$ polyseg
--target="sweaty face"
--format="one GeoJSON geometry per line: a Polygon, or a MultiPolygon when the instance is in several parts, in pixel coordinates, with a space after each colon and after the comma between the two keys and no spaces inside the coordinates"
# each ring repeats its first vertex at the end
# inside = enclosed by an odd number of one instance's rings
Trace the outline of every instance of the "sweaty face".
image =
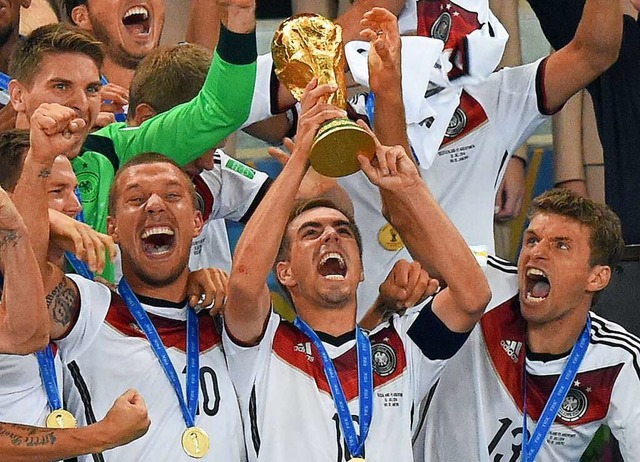
{"type": "Polygon", "coordinates": [[[20,82],[16,85],[17,91],[11,95],[14,108],[20,113],[24,113],[28,120],[41,103],[57,103],[74,109],[79,117],[85,120],[86,124],[84,129],[85,133],[77,147],[69,155],[73,156],[77,155],[86,136],[94,125],[100,109],[101,103],[99,92],[101,87],[99,70],[93,60],[83,54],[73,53],[47,53],[41,61],[38,72],[32,79],[31,86],[20,82]]]}
{"type": "Polygon", "coordinates": [[[28,7],[28,2],[24,0],[0,0],[0,46],[4,44],[15,30],[19,27],[20,13],[20,6],[23,4],[28,7]]]}
{"type": "Polygon", "coordinates": [[[75,189],[78,183],[70,162],[65,156],[58,156],[54,161],[47,183],[48,207],[63,213],[69,217],[74,218],[81,211],[82,207],[75,194],[75,189]]]}
{"type": "Polygon", "coordinates": [[[188,178],[177,168],[171,164],[159,162],[132,166],[121,174],[117,180],[117,197],[114,217],[109,217],[109,232],[120,246],[122,254],[124,274],[128,277],[133,275],[147,284],[154,286],[163,286],[177,279],[187,268],[192,239],[199,234],[202,223],[200,213],[195,210],[188,178]]]}
{"type": "Polygon", "coordinates": [[[546,324],[570,316],[583,317],[590,305],[594,279],[601,266],[597,265],[592,267],[590,263],[590,231],[588,227],[569,218],[553,214],[539,213],[533,217],[523,239],[523,245],[518,262],[520,299],[522,315],[529,323],[546,324]]]}
{"type": "Polygon", "coordinates": [[[165,10],[164,0],[88,0],[89,19],[92,32],[97,39],[105,44],[105,52],[113,61],[126,68],[134,69],[139,63],[150,51],[158,46],[160,40],[164,22],[165,10]]]}
{"type": "Polygon", "coordinates": [[[319,207],[304,212],[290,223],[287,230],[290,241],[289,261],[279,264],[278,274],[281,282],[288,287],[295,301],[298,296],[312,300],[320,306],[339,307],[350,301],[355,301],[355,293],[358,285],[362,278],[362,266],[356,239],[347,217],[335,209],[319,207]]]}

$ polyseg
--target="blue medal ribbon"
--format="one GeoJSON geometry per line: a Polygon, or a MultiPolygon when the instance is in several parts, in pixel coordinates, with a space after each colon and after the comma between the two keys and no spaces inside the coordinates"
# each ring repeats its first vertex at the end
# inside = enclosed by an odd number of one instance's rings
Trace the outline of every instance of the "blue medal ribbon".
{"type": "MultiPolygon", "coordinates": [[[[116,122],[126,122],[127,116],[126,106],[125,108],[125,112],[121,113],[116,113],[114,114],[116,122]]],[[[109,83],[107,78],[103,75],[101,75],[101,83],[103,86],[108,84],[109,83]]],[[[108,104],[112,103],[111,99],[103,101],[108,104]]]]}
{"type": "Polygon", "coordinates": [[[325,374],[329,384],[337,412],[350,454],[354,457],[363,457],[364,446],[372,418],[373,402],[373,376],[371,352],[371,346],[369,340],[360,327],[356,325],[356,341],[357,345],[359,404],[360,412],[359,417],[360,437],[357,435],[345,395],[333,362],[317,334],[307,323],[297,316],[293,324],[311,340],[320,354],[323,364],[325,374]]]}
{"type": "Polygon", "coordinates": [[[119,292],[125,301],[130,312],[147,338],[153,351],[175,391],[187,428],[194,427],[198,402],[199,372],[199,341],[198,320],[195,311],[188,305],[187,310],[187,330],[186,353],[187,358],[186,377],[186,400],[176,371],[154,325],[124,278],[119,282],[119,292]]]}
{"type": "MultiPolygon", "coordinates": [[[[89,280],[94,280],[94,275],[89,269],[87,264],[79,259],[71,252],[65,252],[65,256],[68,261],[71,265],[76,273],[85,278],[89,280]]],[[[82,209],[76,214],[75,219],[81,223],[85,223],[84,215],[82,209]]],[[[82,200],[80,192],[77,186],[74,191],[74,192],[80,204],[82,205],[82,200]]]]}
{"type": "Polygon", "coordinates": [[[35,353],[39,366],[41,380],[46,392],[49,406],[52,412],[61,409],[62,409],[60,394],[58,386],[54,362],[53,350],[50,343],[45,349],[35,353]]]}
{"type": "Polygon", "coordinates": [[[524,395],[523,414],[523,434],[522,448],[523,462],[533,462],[538,453],[563,402],[577,374],[580,365],[585,355],[589,345],[591,328],[591,319],[588,315],[586,325],[572,350],[569,358],[560,377],[556,383],[552,392],[545,406],[532,436],[530,440],[528,439],[526,401],[526,352],[525,355],[525,364],[523,394],[524,395]]]}
{"type": "Polygon", "coordinates": [[[0,72],[0,104],[7,105],[10,101],[10,96],[8,90],[9,82],[11,81],[11,77],[4,73],[0,72]]]}

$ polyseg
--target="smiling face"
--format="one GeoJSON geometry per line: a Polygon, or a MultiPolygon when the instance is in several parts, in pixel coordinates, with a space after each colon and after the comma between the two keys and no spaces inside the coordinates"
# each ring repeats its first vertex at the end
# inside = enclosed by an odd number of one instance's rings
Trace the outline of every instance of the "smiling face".
{"type": "Polygon", "coordinates": [[[100,41],[104,43],[106,55],[118,64],[126,68],[134,69],[145,56],[159,44],[164,23],[165,11],[164,0],[88,0],[87,5],[82,5],[75,8],[72,14],[75,23],[84,29],[89,31],[100,41]],[[78,15],[79,11],[87,16],[78,15]]]}
{"type": "Polygon", "coordinates": [[[12,104],[19,114],[24,114],[28,121],[36,109],[43,103],[57,103],[74,109],[79,117],[85,120],[84,136],[81,137],[77,147],[69,155],[77,155],[86,136],[94,125],[101,107],[100,90],[101,86],[99,70],[95,62],[87,56],[81,53],[63,52],[59,53],[48,52],[43,57],[38,67],[38,71],[31,79],[30,83],[11,81],[10,90],[12,104]]]}
{"type": "Polygon", "coordinates": [[[109,233],[120,246],[123,263],[123,272],[128,279],[134,277],[150,286],[161,287],[169,284],[188,271],[188,263],[192,239],[200,233],[202,225],[202,217],[195,207],[191,184],[188,178],[178,167],[166,162],[152,162],[125,167],[117,177],[114,187],[114,207],[108,220],[109,233]]]}
{"type": "Polygon", "coordinates": [[[356,289],[363,276],[360,254],[354,230],[347,217],[336,209],[325,207],[317,207],[304,212],[291,221],[286,230],[289,247],[287,260],[277,263],[277,272],[280,282],[287,287],[294,301],[301,298],[308,300],[315,306],[334,307],[342,307],[349,303],[355,302],[356,289]]]}
{"type": "Polygon", "coordinates": [[[594,293],[605,287],[609,280],[611,271],[607,265],[591,265],[591,231],[589,227],[570,218],[552,213],[538,213],[533,216],[524,236],[523,245],[518,262],[518,268],[521,312],[526,322],[540,325],[552,323],[563,318],[583,319],[590,307],[594,293]]]}

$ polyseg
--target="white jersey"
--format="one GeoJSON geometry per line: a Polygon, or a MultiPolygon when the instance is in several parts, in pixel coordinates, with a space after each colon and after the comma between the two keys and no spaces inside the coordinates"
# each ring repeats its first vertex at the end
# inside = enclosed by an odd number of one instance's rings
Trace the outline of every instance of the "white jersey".
{"type": "MultiPolygon", "coordinates": [[[[416,459],[433,462],[468,461],[520,460],[523,425],[523,373],[525,350],[524,323],[519,313],[518,295],[486,313],[458,354],[448,363],[426,409],[426,443],[416,445],[416,459]]],[[[576,377],[536,458],[537,462],[578,461],[599,427],[606,423],[620,442],[621,451],[626,461],[640,461],[640,407],[637,400],[640,395],[640,340],[616,324],[592,314],[591,341],[576,377]]],[[[568,356],[534,355],[527,353],[527,429],[532,433],[551,392],[566,364],[568,356]]]]}
{"type": "MultiPolygon", "coordinates": [[[[68,366],[65,376],[65,400],[83,426],[103,418],[117,397],[129,388],[135,388],[145,399],[151,423],[148,433],[132,443],[103,453],[97,460],[112,461],[192,461],[181,447],[181,437],[186,427],[176,395],[144,334],[140,331],[122,299],[102,285],[71,275],[78,288],[82,305],[77,323],[65,339],[58,342],[63,360],[68,366]]],[[[211,441],[210,452],[200,460],[218,461],[244,461],[245,455],[241,419],[235,394],[227,371],[220,338],[208,313],[199,314],[200,350],[198,413],[195,418],[195,425],[205,430],[211,441]]],[[[142,299],[143,307],[148,312],[160,335],[178,375],[184,392],[185,382],[186,307],[142,299]]],[[[83,461],[95,460],[92,455],[78,458],[83,461]]]]}
{"type": "MultiPolygon", "coordinates": [[[[546,118],[539,110],[539,97],[536,87],[543,66],[540,61],[524,66],[504,69],[491,75],[487,80],[477,85],[465,87],[460,104],[451,121],[444,140],[434,161],[428,170],[421,169],[421,175],[435,198],[470,246],[483,246],[490,254],[494,254],[493,220],[495,195],[511,155],[535,130],[546,118]]],[[[365,279],[358,290],[359,318],[374,303],[378,288],[399,259],[411,260],[410,254],[381,214],[381,202],[379,193],[362,172],[337,180],[354,201],[355,219],[360,226],[363,239],[363,265],[365,269],[365,279]]]]}
{"type": "Polygon", "coordinates": [[[231,256],[227,232],[224,220],[228,219],[234,221],[243,222],[254,209],[262,198],[269,184],[268,177],[265,173],[255,170],[239,161],[227,156],[223,151],[218,149],[214,154],[214,169],[204,171],[194,179],[199,205],[205,223],[201,234],[193,240],[189,265],[191,270],[214,267],[229,271],[231,267],[231,256]]]}
{"type": "MultiPolygon", "coordinates": [[[[223,340],[231,375],[239,395],[245,428],[249,460],[270,462],[302,460],[308,462],[346,461],[350,458],[319,354],[308,337],[291,324],[272,313],[262,340],[258,346],[248,348],[237,345],[223,332],[223,340]]],[[[466,335],[450,333],[431,311],[427,305],[420,315],[416,312],[401,318],[395,315],[391,321],[378,326],[370,335],[374,368],[374,391],[373,416],[365,446],[366,459],[371,462],[412,460],[411,444],[414,410],[436,381],[446,362],[459,348],[466,335]],[[411,325],[423,332],[429,331],[429,338],[421,337],[421,348],[410,338],[415,338],[411,325]],[[446,352],[437,358],[432,350],[436,345],[446,352]]],[[[359,411],[356,347],[353,331],[336,338],[320,334],[329,355],[333,360],[357,428],[359,411]]]]}
{"type": "MultiPolygon", "coordinates": [[[[49,406],[47,395],[41,379],[39,366],[35,354],[23,355],[9,355],[1,354],[0,359],[0,372],[2,379],[0,383],[0,422],[16,423],[44,427],[46,423],[46,418],[52,410],[49,406]]],[[[62,369],[59,355],[55,353],[54,362],[59,391],[62,391],[62,369]]],[[[62,395],[60,399],[62,403],[62,395]]]]}

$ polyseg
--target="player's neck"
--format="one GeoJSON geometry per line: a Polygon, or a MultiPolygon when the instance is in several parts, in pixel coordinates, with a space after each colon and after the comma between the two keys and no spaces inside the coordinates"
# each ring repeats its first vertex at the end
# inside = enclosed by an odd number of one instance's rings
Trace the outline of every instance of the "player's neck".
{"type": "Polygon", "coordinates": [[[189,273],[188,268],[172,282],[159,286],[148,283],[141,279],[134,273],[123,268],[124,276],[127,282],[134,293],[143,296],[172,302],[179,303],[185,300],[187,296],[187,282],[189,273]]]}
{"type": "Polygon", "coordinates": [[[547,323],[541,324],[527,323],[526,341],[529,351],[534,353],[561,354],[571,350],[577,341],[586,323],[586,313],[581,316],[566,317],[547,323]]]}
{"type": "Polygon", "coordinates": [[[131,81],[135,72],[135,69],[126,68],[116,63],[108,57],[106,56],[101,70],[109,83],[113,83],[125,88],[125,89],[129,89],[131,81]]]}
{"type": "Polygon", "coordinates": [[[338,337],[343,334],[352,331],[355,327],[355,323],[356,309],[355,304],[348,304],[338,308],[318,307],[303,303],[296,303],[296,309],[299,316],[315,331],[320,331],[335,337],[338,337]]]}

